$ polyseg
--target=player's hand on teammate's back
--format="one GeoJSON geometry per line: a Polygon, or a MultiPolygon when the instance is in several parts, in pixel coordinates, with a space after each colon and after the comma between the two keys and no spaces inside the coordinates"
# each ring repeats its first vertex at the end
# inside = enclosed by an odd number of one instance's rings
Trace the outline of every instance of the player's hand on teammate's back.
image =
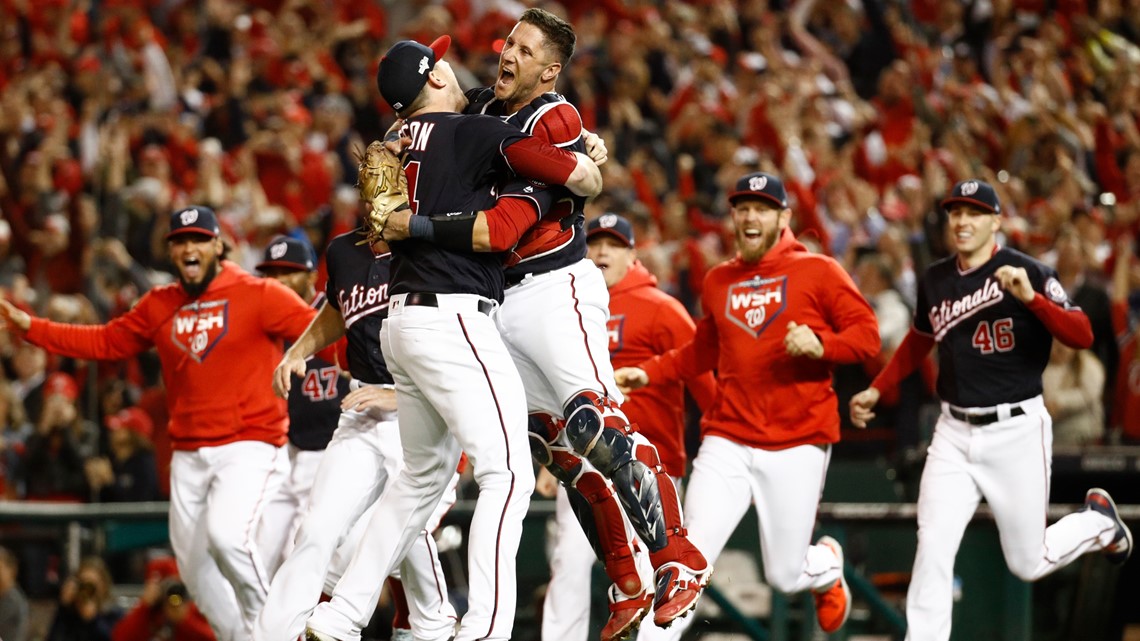
{"type": "Polygon", "coordinates": [[[14,328],[20,331],[27,331],[30,327],[31,319],[30,315],[15,306],[6,299],[0,298],[0,317],[9,328],[14,328]]]}
{"type": "Polygon", "coordinates": [[[822,357],[824,352],[822,344],[818,336],[807,325],[799,325],[793,321],[788,323],[784,343],[788,354],[792,356],[806,356],[813,359],[818,359],[822,357]]]}
{"type": "Polygon", "coordinates": [[[869,387],[853,396],[850,402],[850,412],[852,424],[856,427],[861,429],[866,427],[869,421],[875,417],[875,413],[871,409],[876,405],[880,398],[880,391],[873,387],[869,387]]]}
{"type": "Polygon", "coordinates": [[[343,398],[341,405],[342,410],[349,410],[363,412],[370,410],[378,410],[384,412],[391,412],[397,410],[396,394],[394,389],[372,385],[361,387],[352,391],[343,398]]]}
{"type": "Polygon", "coordinates": [[[559,482],[547,468],[541,467],[536,478],[535,492],[541,496],[548,498],[554,498],[559,482]]]}
{"type": "Polygon", "coordinates": [[[649,384],[649,378],[646,372],[640,368],[636,367],[623,367],[615,371],[615,381],[618,385],[621,392],[625,394],[631,391],[644,387],[649,384]]]}
{"type": "Polygon", "coordinates": [[[1015,267],[1011,265],[1002,265],[994,273],[1001,287],[1023,302],[1028,303],[1034,298],[1035,294],[1029,279],[1026,269],[1022,267],[1015,267]]]}
{"type": "Polygon", "coordinates": [[[585,131],[583,139],[587,154],[595,164],[599,166],[605,163],[608,159],[608,150],[602,138],[593,132],[585,131]]]}
{"type": "Polygon", "coordinates": [[[300,357],[291,351],[286,351],[283,358],[275,370],[273,377],[273,387],[276,394],[282,398],[287,398],[291,388],[292,376],[296,375],[302,378],[305,374],[306,368],[305,359],[300,357]]]}

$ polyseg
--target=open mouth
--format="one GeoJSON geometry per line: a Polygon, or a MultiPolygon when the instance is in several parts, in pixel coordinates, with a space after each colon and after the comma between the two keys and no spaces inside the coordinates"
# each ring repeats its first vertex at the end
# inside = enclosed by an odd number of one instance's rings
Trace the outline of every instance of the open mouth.
{"type": "Polygon", "coordinates": [[[747,238],[752,239],[761,238],[762,234],[761,230],[755,229],[744,229],[742,233],[747,238]]]}
{"type": "Polygon", "coordinates": [[[508,86],[514,83],[515,77],[514,73],[505,68],[501,68],[499,74],[497,84],[504,86],[508,86]]]}
{"type": "Polygon", "coordinates": [[[202,270],[200,259],[196,258],[185,258],[183,261],[183,271],[186,277],[191,280],[195,280],[201,273],[201,268],[202,270]]]}

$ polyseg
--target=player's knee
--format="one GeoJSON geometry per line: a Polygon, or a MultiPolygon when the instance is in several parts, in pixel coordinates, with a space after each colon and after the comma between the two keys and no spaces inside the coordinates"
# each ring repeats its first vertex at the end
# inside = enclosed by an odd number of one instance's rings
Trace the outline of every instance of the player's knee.
{"type": "Polygon", "coordinates": [[[254,552],[255,544],[250,530],[246,528],[243,519],[216,519],[208,524],[207,532],[210,554],[221,563],[229,564],[233,561],[239,561],[254,552]]]}
{"type": "Polygon", "coordinates": [[[1020,580],[1027,582],[1032,582],[1040,578],[1040,570],[1042,558],[1040,552],[1032,553],[1028,550],[1018,552],[1011,552],[1006,554],[1007,564],[1011,573],[1020,580]]]}
{"type": "Polygon", "coordinates": [[[775,562],[771,564],[772,567],[765,566],[764,570],[766,582],[774,589],[785,594],[790,594],[794,592],[798,589],[798,583],[803,570],[802,561],[798,564],[792,564],[775,562]]]}

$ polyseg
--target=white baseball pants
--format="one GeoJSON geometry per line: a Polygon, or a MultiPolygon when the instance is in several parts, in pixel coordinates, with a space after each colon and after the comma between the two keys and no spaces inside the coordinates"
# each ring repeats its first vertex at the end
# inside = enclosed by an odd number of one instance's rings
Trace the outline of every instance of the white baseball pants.
{"type": "MultiPolygon", "coordinates": [[[[255,641],[296,638],[304,632],[305,623],[317,605],[323,585],[331,593],[363,535],[372,507],[402,464],[402,453],[395,414],[346,411],[341,414],[337,428],[319,464],[312,491],[312,500],[296,539],[295,547],[274,578],[264,609],[258,618],[253,637],[255,641]]],[[[447,598],[446,586],[431,536],[421,532],[408,556],[407,569],[402,566],[413,628],[421,639],[432,641],[449,637],[456,614],[447,598]]]]}
{"type": "Polygon", "coordinates": [[[171,502],[169,519],[170,539],[181,577],[198,606],[213,628],[218,641],[246,641],[250,636],[254,622],[263,605],[269,586],[269,576],[255,538],[262,512],[283,481],[286,471],[286,449],[258,441],[240,441],[216,447],[206,447],[193,451],[174,451],[171,464],[171,502]]]}
{"type": "Polygon", "coordinates": [[[289,443],[287,449],[289,466],[286,478],[280,489],[266,507],[259,526],[257,539],[270,577],[274,576],[282,563],[292,550],[294,540],[303,515],[307,509],[311,490],[323,451],[302,450],[289,443]]]}
{"type": "Polygon", "coordinates": [[[339,639],[354,639],[370,617],[382,590],[381,580],[403,557],[428,520],[453,474],[461,452],[467,452],[480,491],[470,530],[468,549],[470,601],[456,638],[461,641],[510,639],[517,600],[516,556],[524,518],[534,485],[527,433],[523,384],[491,317],[477,310],[480,297],[465,295],[437,295],[438,307],[404,306],[405,295],[392,296],[380,336],[384,354],[396,383],[405,466],[378,502],[365,537],[329,602],[319,605],[308,626],[339,639]]]}
{"type": "Polygon", "coordinates": [[[983,496],[994,513],[1003,552],[1011,573],[1025,581],[1034,581],[1068,564],[1086,552],[1101,550],[1113,541],[1116,523],[1095,511],[1073,513],[1046,528],[1046,512],[1049,496],[1052,448],[1052,422],[1040,396],[1020,403],[1026,414],[978,427],[954,418],[944,409],[936,425],[920,484],[918,507],[918,544],[911,583],[907,595],[908,641],[944,641],[950,639],[953,598],[953,571],[955,558],[965,531],[983,496]]]}
{"type": "MultiPolygon", "coordinates": [[[[703,438],[689,481],[684,504],[685,524],[690,540],[713,566],[751,503],[757,510],[762,560],[766,581],[775,589],[787,594],[830,586],[841,577],[842,568],[834,552],[825,546],[811,544],[818,506],[822,493],[831,449],[808,444],[781,450],[767,450],[745,446],[717,436],[703,438]]],[[[653,626],[649,616],[643,624],[638,639],[679,639],[696,618],[689,615],[665,630],[653,626]]]]}

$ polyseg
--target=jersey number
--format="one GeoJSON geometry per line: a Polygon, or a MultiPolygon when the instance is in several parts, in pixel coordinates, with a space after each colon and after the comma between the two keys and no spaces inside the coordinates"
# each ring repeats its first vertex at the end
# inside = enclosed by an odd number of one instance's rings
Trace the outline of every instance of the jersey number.
{"type": "Polygon", "coordinates": [[[990,354],[996,352],[1009,352],[1015,347],[1015,341],[1013,331],[1013,318],[1004,318],[992,322],[992,332],[990,321],[983,321],[979,323],[973,335],[972,345],[984,354],[990,354]]]}
{"type": "Polygon", "coordinates": [[[420,161],[411,161],[404,167],[404,171],[407,182],[409,206],[412,211],[413,215],[418,214],[418,201],[416,197],[418,178],[418,173],[420,165],[420,161]]]}
{"type": "Polygon", "coordinates": [[[338,394],[337,382],[338,372],[337,367],[323,367],[325,368],[307,370],[302,386],[302,393],[313,402],[323,401],[337,398],[338,394]]]}

